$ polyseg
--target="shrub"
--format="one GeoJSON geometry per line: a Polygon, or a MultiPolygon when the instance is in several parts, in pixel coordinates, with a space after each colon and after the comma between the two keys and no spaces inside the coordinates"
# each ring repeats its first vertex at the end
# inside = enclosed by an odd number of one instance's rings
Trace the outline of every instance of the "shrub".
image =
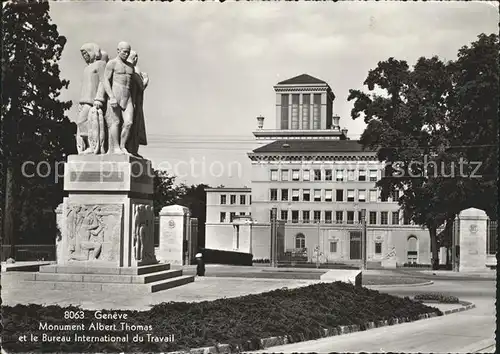
{"type": "Polygon", "coordinates": [[[459,299],[455,296],[447,295],[439,293],[423,293],[415,296],[414,298],[416,301],[425,302],[426,300],[437,301],[443,303],[459,303],[459,299]]]}
{"type": "Polygon", "coordinates": [[[81,310],[75,307],[31,305],[2,306],[2,345],[7,351],[18,352],[164,352],[209,346],[219,343],[234,345],[240,345],[249,341],[256,344],[255,349],[259,349],[259,339],[274,336],[289,335],[293,338],[303,337],[310,339],[320,338],[323,329],[332,329],[347,325],[356,325],[363,326],[369,322],[378,322],[402,317],[412,320],[417,320],[421,314],[434,313],[442,314],[439,310],[414,301],[408,298],[400,298],[365,288],[358,288],[348,283],[337,282],[317,284],[302,288],[288,289],[284,288],[265,293],[227,299],[194,303],[172,302],[155,305],[148,311],[103,311],[103,313],[119,312],[128,314],[127,320],[106,320],[96,321],[93,317],[94,311],[85,310],[84,320],[64,319],[64,312],[69,310],[76,311],[81,310]],[[124,342],[79,342],[71,341],[66,343],[54,342],[19,342],[19,336],[28,333],[38,336],[47,331],[39,328],[40,323],[65,325],[78,323],[85,325],[85,329],[75,332],[69,328],[50,332],[51,335],[74,337],[75,333],[79,335],[97,336],[112,335],[129,335],[129,340],[124,342]],[[89,325],[94,322],[100,322],[106,326],[125,322],[129,325],[152,326],[144,329],[126,329],[115,332],[108,330],[90,330],[89,325]],[[130,339],[135,335],[147,338],[148,334],[160,337],[172,335],[176,340],[165,342],[134,342],[130,339]]]}

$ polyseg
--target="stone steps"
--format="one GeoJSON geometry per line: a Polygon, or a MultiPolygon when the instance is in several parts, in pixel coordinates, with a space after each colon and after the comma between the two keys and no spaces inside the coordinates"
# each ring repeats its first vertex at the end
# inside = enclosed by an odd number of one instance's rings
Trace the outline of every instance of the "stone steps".
{"type": "Polygon", "coordinates": [[[194,276],[180,276],[174,278],[166,279],[144,284],[113,283],[91,282],[56,281],[25,280],[24,282],[36,289],[51,290],[85,290],[109,292],[124,292],[129,293],[133,292],[144,293],[151,293],[169,289],[179,286],[194,282],[194,276]]]}
{"type": "Polygon", "coordinates": [[[24,275],[24,281],[36,288],[50,289],[55,290],[81,290],[104,291],[118,291],[150,293],[168,289],[193,282],[195,277],[192,275],[183,275],[183,270],[170,270],[170,264],[164,263],[160,263],[135,267],[106,267],[95,264],[76,263],[68,265],[49,265],[41,267],[39,272],[24,275]]]}

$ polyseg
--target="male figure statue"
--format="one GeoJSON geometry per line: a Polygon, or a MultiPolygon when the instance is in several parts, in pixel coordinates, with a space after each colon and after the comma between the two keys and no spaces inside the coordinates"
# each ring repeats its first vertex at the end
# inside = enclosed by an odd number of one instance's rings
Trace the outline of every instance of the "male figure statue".
{"type": "Polygon", "coordinates": [[[78,152],[82,154],[97,153],[104,148],[104,131],[100,132],[99,128],[103,129],[102,124],[99,123],[99,112],[102,117],[102,108],[105,101],[104,88],[102,84],[102,80],[106,64],[102,59],[101,51],[98,45],[94,43],[85,43],[80,50],[83,58],[88,65],[84,70],[82,89],[79,104],[79,111],[77,123],[78,128],[77,135],[77,146],[78,152]]]}
{"type": "Polygon", "coordinates": [[[127,60],[130,54],[131,48],[129,44],[125,42],[119,42],[117,50],[118,56],[108,62],[105,69],[103,85],[109,98],[109,105],[106,120],[108,125],[109,137],[109,142],[108,153],[115,154],[119,153],[130,154],[126,148],[126,144],[129,138],[134,116],[134,109],[131,97],[131,85],[133,80],[137,80],[134,75],[134,68],[127,60]],[[120,124],[122,125],[120,132],[120,124]]]}
{"type": "Polygon", "coordinates": [[[131,129],[131,135],[126,147],[129,152],[134,155],[140,156],[138,153],[139,145],[147,145],[147,141],[145,129],[145,123],[143,107],[144,91],[148,85],[149,81],[149,78],[147,74],[141,71],[137,65],[138,59],[138,55],[133,49],[130,53],[128,60],[134,67],[135,71],[133,75],[137,78],[132,82],[132,99],[134,107],[134,122],[131,129]]]}

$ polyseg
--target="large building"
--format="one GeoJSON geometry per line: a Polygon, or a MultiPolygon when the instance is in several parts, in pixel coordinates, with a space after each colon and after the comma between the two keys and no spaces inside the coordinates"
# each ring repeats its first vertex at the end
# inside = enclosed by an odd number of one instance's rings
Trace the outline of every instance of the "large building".
{"type": "Polygon", "coordinates": [[[265,140],[267,144],[256,149],[248,154],[252,167],[251,188],[207,188],[206,248],[252,252],[255,259],[270,259],[270,221],[273,208],[277,209],[277,218],[285,221],[285,248],[287,252],[307,255],[308,261],[314,261],[318,255],[321,262],[343,262],[361,259],[361,216],[364,209],[367,222],[367,260],[380,261],[394,248],[398,264],[411,263],[430,264],[430,244],[428,231],[410,223],[401,213],[397,202],[398,192],[383,200],[374,183],[382,177],[383,164],[376,159],[376,152],[363,150],[359,142],[348,138],[348,130],[340,128],[340,117],[333,114],[334,93],[326,82],[304,74],[277,84],[274,88],[276,95],[276,129],[263,129],[264,117],[258,117],[258,128],[253,135],[259,140],[265,140]]]}

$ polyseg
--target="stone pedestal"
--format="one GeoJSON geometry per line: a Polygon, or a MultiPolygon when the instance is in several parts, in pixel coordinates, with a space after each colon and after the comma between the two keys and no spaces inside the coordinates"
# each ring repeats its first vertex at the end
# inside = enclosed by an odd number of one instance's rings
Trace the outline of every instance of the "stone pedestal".
{"type": "Polygon", "coordinates": [[[446,264],[447,256],[447,248],[445,247],[441,247],[439,250],[439,263],[440,265],[444,265],[446,264]]]}
{"type": "Polygon", "coordinates": [[[251,245],[252,239],[252,220],[250,216],[237,216],[233,221],[233,241],[232,245],[234,251],[248,253],[252,253],[252,249],[251,245]]]}
{"type": "Polygon", "coordinates": [[[462,211],[459,215],[459,240],[460,250],[459,271],[463,272],[474,271],[482,271],[487,270],[486,261],[487,225],[488,218],[486,213],[480,209],[470,208],[462,211]]]}
{"type": "Polygon", "coordinates": [[[126,155],[70,155],[65,165],[64,188],[68,193],[61,206],[58,221],[61,231],[61,240],[57,245],[58,265],[81,265],[105,267],[134,267],[157,263],[154,252],[154,220],[152,196],[153,192],[153,173],[150,161],[126,155]]]}
{"type": "Polygon", "coordinates": [[[160,215],[160,232],[158,253],[157,256],[160,261],[170,263],[176,265],[183,265],[185,261],[187,249],[187,241],[189,238],[190,213],[188,208],[178,205],[173,205],[162,208],[160,215]]]}

